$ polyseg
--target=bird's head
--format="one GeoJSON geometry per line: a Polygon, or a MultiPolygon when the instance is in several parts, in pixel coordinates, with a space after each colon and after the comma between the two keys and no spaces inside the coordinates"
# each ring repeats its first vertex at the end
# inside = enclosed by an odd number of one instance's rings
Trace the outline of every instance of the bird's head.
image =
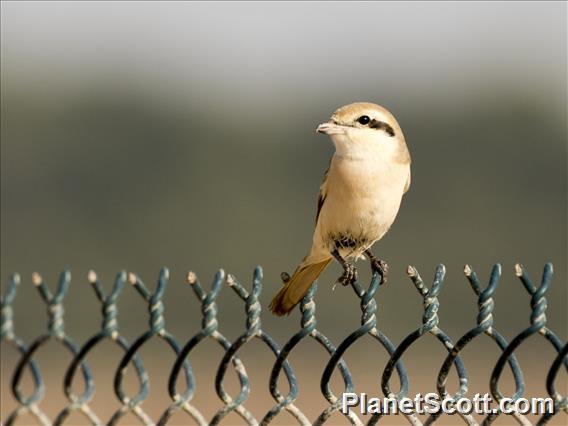
{"type": "Polygon", "coordinates": [[[375,154],[382,155],[395,154],[402,149],[406,150],[405,140],[401,129],[393,115],[386,109],[376,104],[364,102],[359,102],[344,106],[335,111],[328,122],[320,124],[317,128],[317,132],[329,135],[335,145],[337,155],[355,157],[366,156],[375,154]]]}

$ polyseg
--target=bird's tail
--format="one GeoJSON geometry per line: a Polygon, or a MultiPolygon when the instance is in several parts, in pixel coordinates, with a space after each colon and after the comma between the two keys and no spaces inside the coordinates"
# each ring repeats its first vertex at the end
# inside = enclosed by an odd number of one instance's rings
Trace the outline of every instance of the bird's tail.
{"type": "Polygon", "coordinates": [[[293,308],[297,305],[308,291],[313,283],[324,270],[331,260],[330,258],[317,262],[307,263],[305,262],[297,268],[292,277],[285,283],[283,288],[277,293],[270,304],[269,309],[276,315],[281,316],[285,314],[289,314],[293,308]]]}

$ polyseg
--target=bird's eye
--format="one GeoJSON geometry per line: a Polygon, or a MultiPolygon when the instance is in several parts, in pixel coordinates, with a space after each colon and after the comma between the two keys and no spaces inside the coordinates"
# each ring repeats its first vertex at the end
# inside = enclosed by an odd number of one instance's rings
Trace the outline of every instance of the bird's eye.
{"type": "Polygon", "coordinates": [[[365,125],[369,124],[370,120],[369,116],[365,115],[363,115],[357,119],[357,122],[361,124],[361,125],[365,125]]]}

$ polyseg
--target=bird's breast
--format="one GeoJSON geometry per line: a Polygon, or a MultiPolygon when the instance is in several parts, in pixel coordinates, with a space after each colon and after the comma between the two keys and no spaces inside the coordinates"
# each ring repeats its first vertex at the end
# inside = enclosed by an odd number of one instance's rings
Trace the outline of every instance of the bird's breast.
{"type": "Polygon", "coordinates": [[[399,208],[409,170],[408,164],[367,160],[345,160],[334,158],[328,172],[327,183],[327,192],[320,216],[320,235],[325,239],[333,238],[334,235],[346,235],[368,241],[371,243],[382,237],[393,223],[399,208]]]}

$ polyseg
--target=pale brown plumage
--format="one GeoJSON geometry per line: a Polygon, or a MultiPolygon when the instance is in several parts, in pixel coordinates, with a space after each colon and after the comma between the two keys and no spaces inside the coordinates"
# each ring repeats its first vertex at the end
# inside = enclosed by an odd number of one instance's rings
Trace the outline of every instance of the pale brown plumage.
{"type": "MultiPolygon", "coordinates": [[[[347,105],[335,111],[329,122],[319,125],[318,132],[329,134],[334,143],[336,150],[320,188],[316,226],[311,250],[271,302],[270,309],[277,315],[288,314],[299,302],[313,283],[334,257],[340,261],[346,271],[340,280],[346,277],[349,265],[346,260],[356,260],[387,232],[396,217],[402,196],[410,187],[410,156],[400,126],[390,112],[375,104],[362,102],[347,105]]],[[[348,282],[342,281],[343,285],[356,278],[356,273],[348,276],[348,282]]]]}

